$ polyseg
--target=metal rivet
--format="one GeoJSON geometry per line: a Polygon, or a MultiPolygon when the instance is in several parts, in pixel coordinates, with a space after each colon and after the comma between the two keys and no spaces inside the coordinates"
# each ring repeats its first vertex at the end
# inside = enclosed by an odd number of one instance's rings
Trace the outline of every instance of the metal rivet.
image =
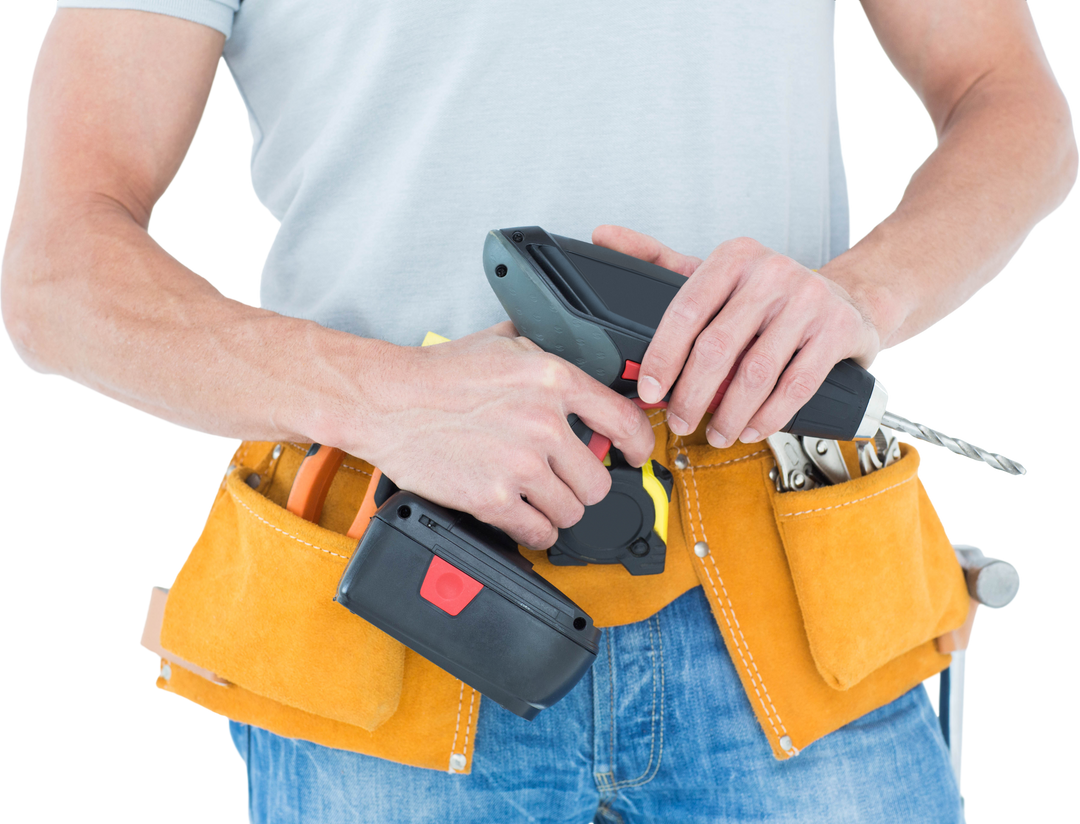
{"type": "Polygon", "coordinates": [[[818,441],[816,448],[817,453],[823,455],[827,453],[829,449],[828,444],[824,441],[818,441]]]}
{"type": "Polygon", "coordinates": [[[227,474],[231,474],[236,468],[236,464],[230,464],[227,469],[227,474]]]}
{"type": "Polygon", "coordinates": [[[257,490],[261,483],[261,479],[259,475],[255,473],[250,473],[245,480],[246,484],[253,489],[257,490]]]}
{"type": "Polygon", "coordinates": [[[455,753],[450,758],[450,769],[456,771],[464,770],[467,762],[465,754],[455,753]]]}
{"type": "Polygon", "coordinates": [[[276,460],[281,456],[283,449],[282,445],[279,443],[274,446],[271,457],[276,460]]]}
{"type": "Polygon", "coordinates": [[[791,481],[792,486],[797,489],[801,488],[805,485],[806,481],[805,476],[801,473],[796,471],[792,476],[791,481]]]}
{"type": "Polygon", "coordinates": [[[171,666],[167,663],[163,663],[161,667],[160,675],[164,680],[169,681],[171,678],[171,666]]]}
{"type": "Polygon", "coordinates": [[[710,551],[708,544],[703,541],[697,541],[694,546],[694,552],[698,557],[703,558],[709,555],[710,551]]]}
{"type": "Polygon", "coordinates": [[[793,743],[790,736],[786,735],[781,737],[779,741],[780,745],[785,752],[791,752],[794,747],[793,743]]]}
{"type": "Polygon", "coordinates": [[[689,465],[689,458],[684,454],[680,453],[675,456],[675,465],[679,470],[686,469],[689,465]]]}

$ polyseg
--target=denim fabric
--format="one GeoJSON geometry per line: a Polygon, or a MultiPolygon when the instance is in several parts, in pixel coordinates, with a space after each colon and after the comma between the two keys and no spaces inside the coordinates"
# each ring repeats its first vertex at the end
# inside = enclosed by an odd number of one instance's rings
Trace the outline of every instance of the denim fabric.
{"type": "Polygon", "coordinates": [[[748,703],[701,590],[695,588],[646,621],[605,630],[595,666],[567,697],[529,723],[485,699],[479,714],[473,770],[470,775],[444,774],[280,737],[256,728],[232,723],[233,739],[248,765],[251,819],[258,824],[370,822],[410,823],[563,822],[571,824],[631,822],[825,822],[829,824],[929,822],[943,824],[962,821],[961,803],[935,716],[922,686],[808,747],[788,762],[775,761],[748,703]]]}

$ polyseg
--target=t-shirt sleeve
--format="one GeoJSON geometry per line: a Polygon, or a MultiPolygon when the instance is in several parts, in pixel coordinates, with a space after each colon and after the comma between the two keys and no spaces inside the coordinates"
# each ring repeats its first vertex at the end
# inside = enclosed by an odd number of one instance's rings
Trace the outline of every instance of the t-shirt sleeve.
{"type": "Polygon", "coordinates": [[[231,32],[234,15],[239,9],[241,0],[58,0],[58,8],[92,8],[137,10],[163,14],[202,24],[220,31],[228,38],[231,32]]]}

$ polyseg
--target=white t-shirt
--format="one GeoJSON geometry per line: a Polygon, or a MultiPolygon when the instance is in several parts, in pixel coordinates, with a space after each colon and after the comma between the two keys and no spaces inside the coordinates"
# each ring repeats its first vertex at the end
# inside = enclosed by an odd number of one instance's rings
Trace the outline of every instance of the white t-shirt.
{"type": "Polygon", "coordinates": [[[847,203],[837,126],[832,39],[834,0],[550,0],[528,3],[482,0],[442,3],[402,0],[61,0],[60,6],[130,8],[169,14],[213,26],[229,36],[223,55],[248,106],[253,135],[252,176],[257,195],[282,224],[262,274],[262,303],[270,309],[347,331],[416,346],[428,329],[454,338],[506,319],[481,270],[481,248],[489,229],[529,224],[586,241],[600,223],[617,223],[652,235],[678,251],[704,257],[722,240],[745,234],[815,269],[847,248],[847,203]]]}

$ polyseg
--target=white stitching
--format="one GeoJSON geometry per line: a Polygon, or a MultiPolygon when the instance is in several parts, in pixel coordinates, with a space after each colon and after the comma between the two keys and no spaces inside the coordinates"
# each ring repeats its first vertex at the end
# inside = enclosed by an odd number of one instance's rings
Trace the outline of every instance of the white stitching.
{"type": "Polygon", "coordinates": [[[248,505],[238,498],[230,491],[230,496],[253,516],[266,525],[297,542],[318,550],[332,556],[344,559],[349,561],[349,556],[344,556],[305,541],[283,530],[265,519],[249,507],[248,505]]]}
{"type": "MultiPolygon", "coordinates": [[[[310,448],[291,442],[285,442],[286,445],[306,455],[310,448]]],[[[341,468],[370,476],[371,473],[355,467],[350,466],[346,463],[342,463],[341,468]]]]}
{"type": "Polygon", "coordinates": [[[711,468],[716,468],[750,459],[766,453],[769,450],[763,449],[744,456],[714,464],[701,464],[697,466],[698,469],[711,468]]]}
{"type": "Polygon", "coordinates": [[[456,722],[455,725],[455,733],[451,750],[451,761],[456,752],[456,745],[460,724],[460,717],[463,700],[464,682],[461,682],[461,688],[459,694],[459,703],[456,722]]]}
{"type": "Polygon", "coordinates": [[[835,503],[831,506],[821,506],[821,508],[814,510],[803,510],[800,512],[777,512],[778,517],[791,517],[795,515],[805,515],[810,512],[821,512],[838,509],[842,506],[849,506],[853,503],[858,503],[861,501],[867,501],[871,498],[875,498],[883,492],[887,492],[891,489],[895,489],[898,486],[902,486],[909,481],[913,481],[919,475],[913,475],[883,489],[880,489],[872,495],[868,495],[863,498],[856,498],[852,501],[846,501],[842,503],[835,503]]]}
{"type": "MultiPolygon", "coordinates": [[[[774,713],[782,731],[786,734],[787,730],[775,708],[774,704],[751,653],[747,642],[735,615],[734,608],[714,558],[710,552],[709,558],[727,602],[727,609],[725,609],[715,585],[709,572],[704,563],[704,559],[699,559],[727,624],[731,637],[747,675],[770,724],[775,734],[779,737],[780,733],[773,721],[774,713]],[[761,689],[770,703],[767,707],[756,684],[761,683],[761,689]],[[753,665],[753,672],[748,664],[743,654],[743,646],[753,665]],[[739,638],[734,635],[737,627],[739,638]],[[758,678],[755,684],[755,673],[758,678]],[[731,617],[727,616],[730,609],[731,617]],[[734,619],[735,627],[731,626],[734,619]],[[742,639],[742,645],[738,642],[742,639]]],[[[699,522],[701,526],[703,539],[707,542],[701,510],[699,489],[697,484],[693,464],[687,464],[694,484],[695,498],[697,505],[699,522]]],[[[683,486],[688,498],[689,491],[685,482],[685,475],[683,475],[683,486]]],[[[693,529],[693,520],[691,515],[691,525],[692,537],[696,540],[696,534],[693,529]]],[[[688,515],[691,512],[687,498],[688,515]]],[[[732,462],[740,460],[735,458],[732,462]]],[[[753,457],[749,455],[743,458],[753,457]]]]}
{"type": "Polygon", "coordinates": [[[475,689],[470,688],[472,693],[471,695],[470,706],[465,733],[465,738],[463,748],[466,759],[468,756],[468,751],[469,733],[471,726],[471,721],[475,699],[477,693],[475,689]]]}
{"type": "Polygon", "coordinates": [[[363,475],[371,476],[371,473],[370,473],[358,468],[350,466],[350,465],[343,463],[340,468],[356,472],[363,475]]]}

